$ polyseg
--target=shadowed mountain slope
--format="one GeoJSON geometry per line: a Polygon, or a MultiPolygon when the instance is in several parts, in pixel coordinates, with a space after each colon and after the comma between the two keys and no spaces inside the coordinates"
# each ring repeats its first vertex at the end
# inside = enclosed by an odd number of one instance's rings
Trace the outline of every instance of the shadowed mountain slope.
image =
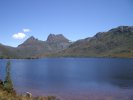
{"type": "Polygon", "coordinates": [[[119,26],[119,27],[112,29],[106,32],[101,32],[97,33],[94,37],[87,39],[89,40],[83,39],[85,40],[78,41],[69,46],[69,48],[57,54],[57,55],[64,56],[75,56],[96,57],[133,57],[133,27],[131,26],[119,26]]]}

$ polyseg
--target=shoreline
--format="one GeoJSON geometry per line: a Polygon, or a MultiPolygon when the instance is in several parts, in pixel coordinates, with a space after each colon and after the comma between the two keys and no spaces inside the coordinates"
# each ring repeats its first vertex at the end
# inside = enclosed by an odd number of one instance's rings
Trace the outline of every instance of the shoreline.
{"type": "Polygon", "coordinates": [[[129,89],[125,89],[111,90],[106,90],[107,89],[100,91],[101,90],[96,91],[98,90],[86,91],[80,91],[79,93],[75,93],[71,92],[67,93],[63,92],[65,93],[48,93],[44,92],[46,93],[42,92],[44,93],[39,93],[39,95],[36,94],[36,95],[33,93],[33,96],[50,96],[51,95],[56,97],[60,99],[58,100],[109,100],[107,99],[112,100],[131,100],[131,99],[133,96],[132,97],[133,90],[129,89]]]}
{"type": "Polygon", "coordinates": [[[98,57],[84,56],[74,56],[76,57],[70,56],[66,56],[62,57],[64,56],[58,57],[59,56],[55,57],[54,56],[52,57],[47,57],[33,58],[0,58],[0,60],[8,60],[12,59],[17,60],[34,60],[38,59],[51,58],[99,58],[104,59],[102,58],[113,59],[133,59],[133,57],[98,57]]]}

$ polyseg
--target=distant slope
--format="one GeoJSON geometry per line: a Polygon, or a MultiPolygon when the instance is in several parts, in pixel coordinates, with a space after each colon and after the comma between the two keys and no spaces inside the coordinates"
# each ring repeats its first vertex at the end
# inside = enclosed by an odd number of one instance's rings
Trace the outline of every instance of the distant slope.
{"type": "Polygon", "coordinates": [[[7,46],[0,44],[0,58],[17,58],[16,49],[12,47],[7,46]]]}
{"type": "Polygon", "coordinates": [[[100,32],[98,33],[93,37],[87,41],[85,40],[87,39],[81,40],[83,41],[78,41],[69,46],[69,48],[65,50],[58,53],[59,54],[55,54],[52,56],[72,56],[77,57],[75,56],[92,57],[133,57],[133,27],[131,26],[121,26],[110,30],[107,32],[100,32]]]}

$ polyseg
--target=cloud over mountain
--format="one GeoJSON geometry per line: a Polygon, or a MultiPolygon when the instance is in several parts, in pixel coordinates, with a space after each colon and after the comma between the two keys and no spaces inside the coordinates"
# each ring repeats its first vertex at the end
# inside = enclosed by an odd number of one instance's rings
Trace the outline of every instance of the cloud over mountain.
{"type": "Polygon", "coordinates": [[[15,34],[14,34],[11,36],[15,39],[23,39],[27,36],[26,35],[25,33],[20,32],[15,34]]]}

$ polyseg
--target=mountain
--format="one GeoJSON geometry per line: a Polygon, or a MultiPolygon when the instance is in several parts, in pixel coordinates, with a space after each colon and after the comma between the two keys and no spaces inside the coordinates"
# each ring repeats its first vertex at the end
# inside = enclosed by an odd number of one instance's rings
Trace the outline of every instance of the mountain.
{"type": "Polygon", "coordinates": [[[62,35],[60,34],[58,35],[50,34],[47,39],[48,40],[44,41],[39,40],[32,36],[29,38],[23,43],[17,47],[17,50],[22,53],[19,53],[19,57],[21,57],[21,55],[26,57],[26,58],[30,57],[34,57],[39,56],[40,58],[41,54],[45,54],[46,56],[46,54],[53,53],[66,49],[70,44],[69,40],[62,35]]]}
{"type": "Polygon", "coordinates": [[[59,35],[50,34],[47,39],[46,41],[42,41],[37,39],[33,36],[32,36],[25,41],[16,48],[11,47],[0,44],[0,58],[33,58],[40,57],[43,55],[41,54],[46,55],[51,53],[55,53],[65,49],[71,44],[68,39],[63,36],[64,35],[58,34],[59,35]]]}
{"type": "Polygon", "coordinates": [[[31,37],[27,39],[24,43],[20,44],[16,49],[21,53],[17,54],[20,56],[18,57],[26,57],[24,58],[32,57],[37,54],[41,52],[43,52],[47,51],[47,46],[44,41],[41,41],[32,36],[31,37]]]}
{"type": "Polygon", "coordinates": [[[54,57],[96,57],[129,57],[133,58],[133,26],[120,26],[116,28],[114,28],[106,32],[100,32],[98,33],[92,37],[85,38],[72,43],[73,42],[71,42],[61,34],[56,35],[54,34],[50,34],[47,39],[48,40],[44,41],[39,40],[32,36],[25,41],[25,42],[21,44],[16,48],[11,47],[0,44],[0,58],[32,58],[49,57],[47,56],[54,57]]]}
{"type": "Polygon", "coordinates": [[[106,32],[100,32],[98,33],[93,37],[86,40],[86,39],[81,40],[76,42],[71,45],[67,49],[62,51],[57,54],[54,54],[54,56],[72,56],[77,57],[75,56],[92,57],[133,57],[133,27],[131,26],[119,26],[119,27],[112,29],[106,32]]]}

